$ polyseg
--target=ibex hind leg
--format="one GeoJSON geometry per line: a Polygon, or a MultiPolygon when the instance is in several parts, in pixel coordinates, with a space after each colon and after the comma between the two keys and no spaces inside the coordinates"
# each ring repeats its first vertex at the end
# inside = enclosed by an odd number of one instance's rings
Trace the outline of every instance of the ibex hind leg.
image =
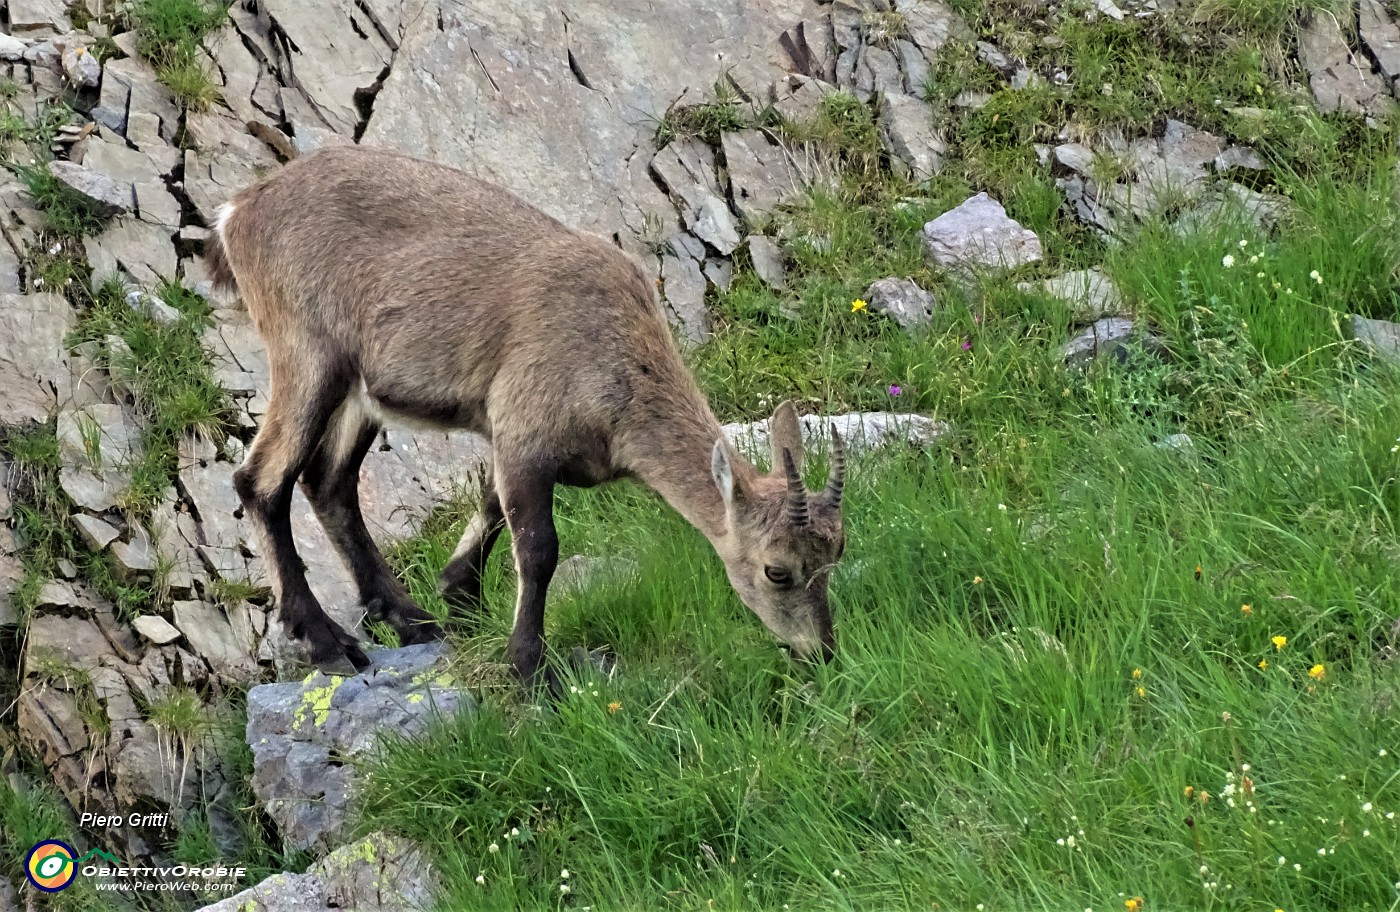
{"type": "Polygon", "coordinates": [[[501,500],[510,530],[518,580],[517,599],[513,630],[507,645],[508,655],[517,675],[530,690],[544,684],[552,695],[559,696],[559,681],[546,662],[543,624],[547,591],[558,562],[558,539],[552,515],[553,490],[558,468],[545,462],[526,460],[513,461],[502,453],[502,470],[497,479],[501,500]]]}
{"type": "Polygon", "coordinates": [[[297,477],[311,458],[346,390],[343,376],[301,353],[303,363],[291,364],[284,358],[272,357],[269,408],[246,460],[234,474],[234,487],[257,534],[286,631],[292,639],[308,644],[310,662],[325,673],[348,674],[368,666],[369,660],[353,636],[328,617],[310,589],[291,533],[290,506],[297,477]]]}
{"type": "Polygon", "coordinates": [[[379,424],[368,417],[353,395],[341,404],[301,476],[302,487],[316,514],[355,581],[360,598],[371,618],[389,623],[405,646],[440,639],[443,631],[433,616],[414,603],[401,582],[397,579],[372,538],[362,515],[358,487],[360,467],[379,430],[379,424]]]}
{"type": "Polygon", "coordinates": [[[439,589],[454,615],[454,621],[469,629],[473,626],[482,609],[482,586],[485,567],[493,547],[505,526],[505,516],[495,484],[493,467],[488,464],[482,481],[481,502],[478,511],[468,524],[451,559],[440,574],[439,589]]]}

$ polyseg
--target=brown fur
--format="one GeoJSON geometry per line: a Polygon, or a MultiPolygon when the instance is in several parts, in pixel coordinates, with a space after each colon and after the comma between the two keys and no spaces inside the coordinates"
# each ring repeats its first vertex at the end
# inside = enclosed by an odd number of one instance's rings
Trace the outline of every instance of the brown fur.
{"type": "MultiPolygon", "coordinates": [[[[796,526],[784,510],[789,494],[780,456],[776,474],[761,474],[724,445],[718,422],[685,365],[650,284],[632,260],[607,240],[570,229],[516,196],[459,171],[398,154],[359,147],[331,147],[303,156],[238,194],[205,251],[214,282],[237,287],[268,350],[272,376],[269,412],[235,483],[261,536],[288,629],[310,641],[313,661],[330,668],[361,664],[363,653],[324,614],[304,583],[284,516],[292,484],[298,477],[356,577],[366,605],[393,623],[407,640],[437,636],[436,624],[410,601],[365,532],[354,487],[360,461],[382,413],[438,427],[469,429],[492,439],[493,463],[482,506],[442,578],[448,599],[468,609],[479,601],[481,568],[503,523],[511,529],[520,583],[510,658],[527,680],[540,673],[544,596],[558,556],[550,504],[553,484],[590,485],[632,475],[655,489],[714,543],[740,596],[778,636],[805,653],[830,652],[832,641],[824,580],[843,543],[839,506],[829,495],[811,495],[810,522],[796,526]],[[764,567],[776,561],[793,572],[794,585],[780,589],[764,581],[764,567]]],[[[786,403],[773,415],[775,455],[786,445],[800,466],[802,444],[795,411],[786,403]]]]}

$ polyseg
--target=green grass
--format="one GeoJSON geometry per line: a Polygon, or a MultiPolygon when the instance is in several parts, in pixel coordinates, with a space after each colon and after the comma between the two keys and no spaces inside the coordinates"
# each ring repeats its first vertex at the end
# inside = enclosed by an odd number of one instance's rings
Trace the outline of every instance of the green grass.
{"type": "Polygon", "coordinates": [[[156,69],[158,77],[189,110],[205,111],[220,99],[219,90],[200,52],[204,40],[225,22],[230,3],[223,0],[138,0],[125,15],[136,34],[138,50],[156,69]]]}
{"type": "Polygon", "coordinates": [[[215,380],[201,338],[211,313],[207,303],[175,282],[167,281],[154,292],[181,315],[178,320],[167,325],[127,305],[122,285],[112,281],[94,291],[92,305],[69,341],[72,346],[94,340],[102,345],[99,362],[134,392],[136,410],[144,424],[145,455],[131,468],[132,484],[122,497],[122,507],[141,516],[162,498],[174,478],[179,442],[189,434],[222,440],[229,425],[228,397],[215,380]],[[121,338],[125,346],[115,352],[106,346],[109,335],[121,338]]]}
{"type": "MultiPolygon", "coordinates": [[[[555,714],[525,708],[503,664],[515,584],[503,543],[487,573],[487,621],[458,651],[484,708],[411,742],[387,738],[380,758],[366,762],[361,829],[385,828],[421,841],[446,881],[442,909],[1121,909],[1136,896],[1150,909],[1400,909],[1400,661],[1396,661],[1400,493],[1400,376],[1347,342],[1346,315],[1400,318],[1400,222],[1393,124],[1375,130],[1298,111],[1265,50],[1228,38],[1163,34],[1174,23],[1096,21],[1006,2],[968,8],[974,27],[1045,73],[1064,66],[1076,79],[1012,92],[958,50],[929,77],[935,116],[952,140],[945,172],[918,187],[891,177],[867,108],[845,95],[827,99],[812,124],[769,124],[818,149],[838,177],[767,226],[786,242],[789,289],[771,291],[740,260],[730,289],[711,292],[716,337],[692,355],[698,377],[724,420],[763,418],[790,395],[812,410],[888,409],[950,420],[956,431],[930,453],[897,450],[854,460],[846,508],[849,547],[832,585],[841,655],[830,667],[791,666],[734,596],[708,544],[652,495],[629,483],[558,495],[561,554],[627,554],[642,568],[635,582],[555,597],[546,623],[554,650],[608,645],[622,664],[614,680],[581,675],[555,714]],[[1230,210],[1189,235],[1152,218],[1109,244],[1074,222],[1030,144],[1050,141],[1072,111],[1088,131],[1150,132],[1174,116],[1255,146],[1269,164],[1252,185],[1285,196],[1290,210],[1271,231],[1230,210]],[[982,188],[1043,239],[1045,262],[963,285],[925,264],[918,228],[982,188]],[[1017,289],[1017,282],[1101,264],[1165,356],[1067,370],[1058,351],[1076,327],[1065,303],[1017,289]],[[909,276],[936,294],[940,305],[927,331],[914,336],[851,302],[883,275],[909,276]],[[995,92],[988,106],[970,113],[946,104],[965,87],[995,92]],[[1186,451],[1153,445],[1184,431],[1194,442],[1186,451]],[[1261,107],[1263,118],[1237,118],[1228,106],[1261,107]]],[[[391,556],[419,603],[442,612],[434,584],[473,505],[453,502],[391,556]]],[[[1232,6],[1211,15],[1253,16],[1242,30],[1287,44],[1292,13],[1232,6]]]]}

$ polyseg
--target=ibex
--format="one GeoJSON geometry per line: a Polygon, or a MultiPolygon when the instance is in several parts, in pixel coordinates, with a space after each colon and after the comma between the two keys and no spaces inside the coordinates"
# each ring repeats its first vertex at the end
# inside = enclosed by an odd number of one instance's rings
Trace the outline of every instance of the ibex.
{"type": "Polygon", "coordinates": [[[357,481],[362,460],[384,421],[477,432],[492,443],[480,506],[440,578],[440,590],[457,616],[480,609],[483,568],[503,525],[510,529],[519,585],[508,659],[526,684],[555,681],[544,663],[543,622],[547,590],[559,556],[551,504],[556,483],[583,487],[630,476],[653,488],[713,544],[740,599],[799,657],[830,659],[834,648],[827,579],[845,547],[841,508],[846,456],[835,431],[828,482],[821,493],[809,493],[800,477],[804,447],[792,402],[779,404],[770,421],[774,472],[762,473],[733,450],[674,342],[652,285],[629,256],[603,238],[570,229],[517,196],[452,168],[387,151],[348,146],[327,148],[299,157],[226,202],[205,250],[214,283],[240,293],[268,353],[271,373],[268,411],[233,484],[256,530],[286,631],[309,649],[310,662],[327,673],[350,673],[369,664],[356,638],[328,617],[309,588],[293,540],[288,509],[297,479],[353,577],[367,613],[390,624],[406,645],[441,637],[440,624],[412,601],[371,539],[360,510],[357,481]]]}

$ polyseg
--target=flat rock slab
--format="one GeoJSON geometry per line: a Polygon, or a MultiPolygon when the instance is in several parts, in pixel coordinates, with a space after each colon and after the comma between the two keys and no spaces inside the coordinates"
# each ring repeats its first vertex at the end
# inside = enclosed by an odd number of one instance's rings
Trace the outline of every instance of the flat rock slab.
{"type": "MultiPolygon", "coordinates": [[[[832,416],[809,415],[800,417],[799,421],[808,444],[821,446],[830,439],[831,428],[835,427],[848,451],[875,450],[900,444],[927,448],[952,431],[949,424],[918,415],[883,412],[858,412],[832,416]]],[[[732,444],[749,458],[769,455],[769,419],[751,423],[736,423],[724,425],[723,430],[732,444]]]]}
{"type": "Polygon", "coordinates": [[[1020,283],[1018,287],[1021,291],[1030,292],[1038,291],[1060,299],[1070,305],[1074,319],[1078,322],[1089,322],[1121,313],[1124,307],[1122,296],[1110,278],[1098,266],[1090,269],[1073,271],[1041,281],[1020,283]]]}
{"type": "Polygon", "coordinates": [[[1009,217],[1001,204],[983,192],[925,224],[922,232],[926,254],[938,264],[946,268],[1014,268],[1042,259],[1042,248],[1038,236],[1009,217]]]}
{"type": "Polygon", "coordinates": [[[333,912],[419,912],[433,907],[438,887],[437,876],[430,862],[415,845],[399,837],[376,833],[337,849],[301,874],[282,873],[272,876],[255,887],[203,908],[198,912],[333,912]]]}
{"type": "Polygon", "coordinates": [[[1309,15],[1299,30],[1298,59],[1308,74],[1310,84],[1318,109],[1325,114],[1338,112],[1380,118],[1394,112],[1396,105],[1381,77],[1372,70],[1369,61],[1363,56],[1353,55],[1335,17],[1320,11],[1309,15]]]}
{"type": "Polygon", "coordinates": [[[298,849],[330,850],[344,833],[353,796],[351,772],[344,759],[369,751],[381,734],[412,736],[423,732],[433,716],[475,711],[475,700],[451,677],[443,644],[437,643],[370,652],[372,667],[364,673],[345,678],[314,672],[301,682],[260,685],[249,690],[247,739],[254,753],[253,791],[279,826],[288,844],[298,849]]]}
{"type": "Polygon", "coordinates": [[[0,425],[47,421],[57,404],[57,391],[67,382],[68,370],[63,357],[63,339],[74,327],[76,318],[71,306],[62,296],[54,294],[19,295],[0,294],[0,425]]]}

